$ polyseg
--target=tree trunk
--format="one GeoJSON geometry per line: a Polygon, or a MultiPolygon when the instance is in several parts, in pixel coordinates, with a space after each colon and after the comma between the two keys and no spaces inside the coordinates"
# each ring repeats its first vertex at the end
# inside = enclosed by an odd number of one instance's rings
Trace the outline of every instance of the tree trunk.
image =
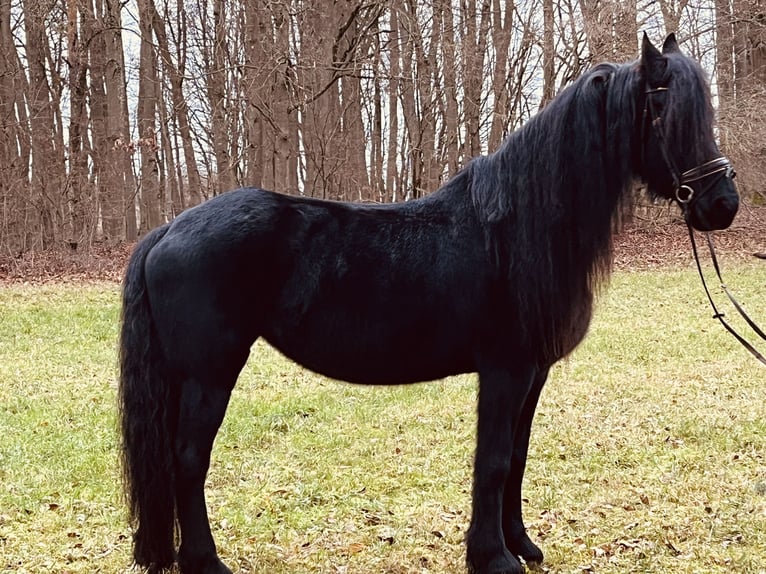
{"type": "MultiPolygon", "coordinates": [[[[88,64],[86,43],[91,37],[82,40],[78,23],[78,2],[70,1],[67,5],[67,22],[70,104],[69,141],[69,176],[66,188],[66,201],[64,223],[64,240],[71,249],[76,249],[85,238],[84,227],[84,205],[82,195],[88,184],[88,163],[83,144],[83,134],[87,132],[88,119],[85,106],[86,100],[88,64]]],[[[87,23],[87,17],[83,17],[82,21],[87,23]]]]}
{"type": "Polygon", "coordinates": [[[611,0],[580,0],[588,43],[590,64],[594,65],[602,61],[611,59],[613,53],[611,11],[611,0]]]}
{"type": "Polygon", "coordinates": [[[275,124],[280,129],[271,131],[274,138],[274,173],[275,187],[287,193],[298,193],[297,173],[298,139],[297,111],[294,105],[296,100],[294,90],[294,70],[290,52],[290,37],[291,25],[289,11],[287,5],[282,3],[271,3],[275,28],[275,43],[274,56],[280,64],[274,69],[273,94],[275,124]]]}
{"type": "Polygon", "coordinates": [[[341,141],[344,148],[342,180],[346,190],[346,198],[353,200],[371,200],[372,198],[366,155],[367,143],[364,130],[362,114],[362,91],[360,78],[356,75],[342,77],[341,84],[343,97],[342,106],[342,112],[343,128],[341,141]]]}
{"type": "Polygon", "coordinates": [[[638,45],[637,20],[637,7],[636,0],[628,2],[613,0],[580,0],[581,7],[585,23],[585,28],[590,55],[590,64],[594,65],[604,61],[627,61],[635,58],[638,45]]]}
{"type": "Polygon", "coordinates": [[[24,0],[23,5],[27,56],[29,72],[29,91],[27,95],[29,105],[32,158],[31,165],[31,189],[30,200],[35,212],[33,216],[38,231],[35,246],[44,249],[51,247],[58,239],[60,206],[59,199],[64,181],[63,177],[64,171],[62,150],[54,148],[54,144],[56,132],[51,97],[51,92],[46,71],[46,61],[47,37],[44,24],[44,19],[48,11],[47,7],[31,0],[24,0]]]}
{"type": "Polygon", "coordinates": [[[734,76],[733,37],[731,8],[729,0],[716,0],[716,77],[718,92],[718,105],[719,129],[722,151],[727,154],[729,138],[729,129],[730,115],[734,106],[734,76]]]}
{"type": "Polygon", "coordinates": [[[247,99],[244,111],[244,128],[247,146],[244,152],[245,166],[245,178],[248,185],[273,189],[274,184],[269,167],[268,154],[266,147],[266,132],[269,128],[268,123],[271,119],[268,108],[270,105],[268,71],[271,61],[270,56],[273,50],[273,37],[269,11],[263,2],[258,1],[244,9],[244,47],[245,67],[243,73],[243,89],[247,99]]]}
{"type": "Polygon", "coordinates": [[[543,0],[543,15],[544,23],[542,44],[543,42],[543,92],[540,105],[541,109],[551,101],[555,94],[555,54],[554,23],[553,0],[543,0]]]}
{"type": "Polygon", "coordinates": [[[29,146],[20,127],[23,123],[16,109],[23,110],[23,106],[17,105],[22,91],[19,86],[23,75],[13,43],[13,33],[11,25],[11,0],[0,0],[0,202],[2,206],[2,220],[0,224],[0,245],[13,253],[26,249],[26,230],[24,226],[26,206],[26,197],[29,192],[27,171],[28,161],[23,158],[28,152],[29,146]]]}
{"type": "MultiPolygon", "coordinates": [[[[492,29],[494,53],[494,68],[492,78],[492,92],[494,103],[492,111],[488,145],[489,151],[496,150],[501,143],[507,130],[508,91],[506,84],[509,68],[509,49],[511,37],[515,6],[513,1],[506,2],[503,9],[500,0],[494,0],[492,10],[492,29]]],[[[543,88],[543,100],[546,100],[546,85],[544,81],[543,88]]],[[[554,36],[550,33],[551,41],[554,36]]]]}
{"type": "Polygon", "coordinates": [[[620,62],[626,62],[634,59],[638,53],[638,47],[637,0],[625,1],[621,0],[613,3],[615,30],[615,35],[614,60],[620,62]]]}
{"type": "Polygon", "coordinates": [[[340,127],[340,113],[338,79],[340,70],[333,66],[333,42],[339,33],[335,21],[344,15],[331,0],[317,0],[301,16],[300,24],[301,36],[301,46],[299,68],[302,91],[302,122],[301,129],[306,157],[306,178],[304,191],[307,195],[338,199],[343,198],[337,179],[337,170],[341,162],[338,152],[338,138],[340,127]]]}
{"type": "Polygon", "coordinates": [[[464,0],[461,4],[461,19],[465,32],[463,43],[463,70],[465,99],[464,104],[464,122],[466,133],[463,153],[464,161],[481,153],[481,125],[482,89],[484,74],[484,66],[490,17],[490,0],[481,0],[481,5],[477,7],[477,0],[464,0]],[[480,22],[477,30],[477,18],[480,22]]]}
{"type": "Polygon", "coordinates": [[[453,14],[451,0],[440,0],[435,9],[440,9],[442,13],[441,19],[443,23],[444,30],[442,35],[444,87],[445,104],[444,127],[444,145],[449,174],[456,174],[461,164],[467,158],[461,158],[461,144],[459,120],[458,93],[456,74],[458,67],[458,61],[456,55],[457,40],[455,36],[454,16],[453,14]]]}
{"type": "MultiPolygon", "coordinates": [[[[688,4],[688,0],[679,0],[677,3],[676,0],[660,0],[659,4],[662,12],[665,26],[665,33],[667,34],[679,32],[679,28],[680,20],[686,7],[688,4]]],[[[717,4],[720,0],[716,0],[717,4]]]]}
{"type": "Polygon", "coordinates": [[[406,154],[406,161],[402,167],[404,184],[403,199],[410,199],[419,197],[423,188],[422,173],[422,153],[419,129],[419,119],[417,113],[415,85],[418,81],[416,63],[415,47],[419,40],[419,27],[416,15],[410,10],[418,5],[414,0],[404,0],[403,9],[398,16],[399,32],[402,48],[400,94],[406,141],[409,145],[401,151],[406,154]]]}
{"type": "Polygon", "coordinates": [[[399,21],[397,3],[393,3],[390,13],[390,18],[388,38],[390,67],[389,72],[388,99],[388,130],[386,168],[386,190],[385,201],[395,201],[404,197],[403,183],[397,163],[400,137],[399,114],[399,99],[401,71],[400,66],[400,50],[401,40],[399,34],[399,21]]]}
{"type": "Polygon", "coordinates": [[[295,98],[293,87],[294,81],[290,50],[290,36],[291,24],[287,6],[280,4],[259,3],[254,7],[250,7],[245,14],[246,62],[244,88],[248,96],[248,105],[244,113],[248,146],[245,154],[247,158],[249,179],[259,185],[287,193],[298,193],[297,176],[297,112],[294,108],[295,98]]]}
{"type": "MultiPolygon", "coordinates": [[[[151,6],[154,10],[152,23],[164,69],[168,75],[172,105],[172,113],[181,143],[187,185],[183,186],[183,181],[179,179],[180,190],[177,211],[199,204],[202,200],[202,186],[193,144],[188,115],[188,104],[183,91],[183,85],[185,70],[185,63],[181,58],[177,64],[171,55],[165,24],[169,19],[169,14],[165,11],[164,18],[160,16],[152,2],[151,6]]],[[[185,42],[186,34],[184,30],[179,30],[176,37],[185,42]]],[[[180,27],[186,27],[185,17],[179,13],[180,27]]],[[[186,46],[182,44],[179,48],[180,53],[185,54],[186,46]]]]}
{"type": "Polygon", "coordinates": [[[234,178],[232,160],[229,150],[227,127],[229,118],[228,102],[226,97],[227,81],[226,57],[228,48],[226,29],[227,24],[226,9],[227,3],[223,0],[213,0],[214,34],[212,53],[212,61],[207,72],[208,94],[211,110],[211,125],[216,168],[216,183],[214,187],[215,193],[219,194],[234,187],[234,178]]]}
{"type": "Polygon", "coordinates": [[[138,144],[141,162],[140,177],[141,191],[140,195],[141,211],[141,234],[145,233],[161,224],[163,220],[161,209],[163,202],[159,183],[158,140],[156,130],[156,114],[158,93],[157,63],[153,45],[152,22],[155,11],[151,0],[138,0],[139,26],[141,34],[138,99],[136,116],[139,138],[138,144]]]}
{"type": "Polygon", "coordinates": [[[383,125],[383,71],[381,33],[380,27],[376,26],[373,32],[373,61],[372,65],[373,75],[373,113],[371,135],[371,166],[370,179],[375,201],[381,202],[385,200],[386,194],[385,186],[384,153],[385,147],[383,125]]]}
{"type": "Polygon", "coordinates": [[[96,0],[96,19],[99,29],[90,44],[91,72],[92,116],[96,177],[98,185],[98,208],[101,214],[103,237],[108,243],[126,239],[131,242],[136,239],[138,230],[135,199],[137,188],[132,162],[133,149],[128,109],[125,68],[122,37],[121,4],[118,0],[96,0]]]}
{"type": "Polygon", "coordinates": [[[441,43],[441,14],[439,10],[432,8],[433,12],[431,31],[427,51],[422,46],[418,51],[418,68],[422,70],[419,74],[420,80],[418,86],[420,107],[421,137],[421,145],[423,152],[423,177],[424,193],[430,193],[440,186],[443,172],[437,144],[437,123],[439,110],[438,101],[441,90],[441,81],[439,71],[438,48],[441,43]]]}

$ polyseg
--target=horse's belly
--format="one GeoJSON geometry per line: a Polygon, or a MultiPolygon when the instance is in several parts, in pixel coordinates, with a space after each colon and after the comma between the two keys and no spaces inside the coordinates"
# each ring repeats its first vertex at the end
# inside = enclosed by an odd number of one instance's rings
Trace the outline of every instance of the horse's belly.
{"type": "Polygon", "coordinates": [[[423,338],[404,335],[397,337],[385,336],[373,328],[348,334],[294,332],[289,335],[266,335],[265,339],[288,358],[313,371],[329,377],[353,383],[386,385],[405,384],[433,380],[456,374],[475,370],[471,352],[466,342],[461,342],[457,336],[444,336],[423,338]]]}

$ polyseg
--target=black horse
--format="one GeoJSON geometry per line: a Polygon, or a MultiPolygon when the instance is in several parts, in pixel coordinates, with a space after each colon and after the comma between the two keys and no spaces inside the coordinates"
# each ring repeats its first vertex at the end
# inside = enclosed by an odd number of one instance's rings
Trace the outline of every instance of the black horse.
{"type": "Polygon", "coordinates": [[[408,384],[474,371],[479,375],[478,422],[471,522],[466,541],[468,571],[482,574],[523,572],[521,561],[540,562],[544,555],[528,536],[522,521],[521,489],[532,419],[549,368],[583,340],[591,318],[594,293],[610,272],[614,226],[631,211],[634,184],[642,179],[651,195],[680,203],[689,223],[700,231],[727,228],[739,205],[731,166],[716,147],[708,83],[699,65],[681,53],[673,36],[667,37],[661,53],[645,37],[639,61],[623,65],[601,64],[589,70],[489,156],[476,158],[437,191],[417,201],[382,206],[331,202],[247,188],[229,192],[188,211],[147,235],[134,251],[124,280],[119,389],[124,475],[134,535],[134,562],[154,572],[165,572],[177,561],[183,574],[218,574],[231,572],[219,559],[209,525],[203,490],[212,447],[234,385],[258,336],[314,372],[354,383],[378,385],[408,384]]]}

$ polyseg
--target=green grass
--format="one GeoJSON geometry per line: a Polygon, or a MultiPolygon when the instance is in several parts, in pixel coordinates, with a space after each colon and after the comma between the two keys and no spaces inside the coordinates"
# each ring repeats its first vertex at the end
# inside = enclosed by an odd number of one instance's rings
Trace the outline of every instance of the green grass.
{"type": "MultiPolygon", "coordinates": [[[[546,553],[546,571],[560,573],[766,573],[766,372],[713,320],[693,270],[618,273],[602,298],[589,336],[576,353],[553,370],[535,420],[525,491],[527,527],[546,553]]],[[[260,343],[239,383],[217,442],[208,487],[208,501],[220,553],[235,571],[253,573],[463,573],[463,538],[469,517],[471,462],[474,443],[475,379],[471,376],[394,389],[356,387],[320,378],[292,364],[260,343]]],[[[119,305],[116,285],[0,286],[0,572],[111,573],[129,571],[130,536],[119,489],[115,411],[116,340],[119,305]]],[[[766,266],[755,263],[726,268],[728,284],[762,323],[766,315],[766,266]]]]}

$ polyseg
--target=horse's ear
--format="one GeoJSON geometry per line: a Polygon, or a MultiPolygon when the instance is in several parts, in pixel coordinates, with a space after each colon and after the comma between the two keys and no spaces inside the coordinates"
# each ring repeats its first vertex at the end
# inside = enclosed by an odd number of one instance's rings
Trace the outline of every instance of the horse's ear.
{"type": "Polygon", "coordinates": [[[675,52],[680,52],[680,50],[676,37],[674,33],[670,33],[665,40],[662,49],[662,54],[667,54],[675,52]]]}
{"type": "Polygon", "coordinates": [[[662,53],[651,43],[646,32],[644,32],[642,46],[640,64],[644,72],[646,78],[650,85],[657,86],[663,77],[667,64],[666,60],[662,53]]]}
{"type": "Polygon", "coordinates": [[[642,48],[642,63],[649,63],[656,60],[662,59],[662,55],[660,51],[653,45],[648,36],[646,32],[643,33],[642,48]]]}

